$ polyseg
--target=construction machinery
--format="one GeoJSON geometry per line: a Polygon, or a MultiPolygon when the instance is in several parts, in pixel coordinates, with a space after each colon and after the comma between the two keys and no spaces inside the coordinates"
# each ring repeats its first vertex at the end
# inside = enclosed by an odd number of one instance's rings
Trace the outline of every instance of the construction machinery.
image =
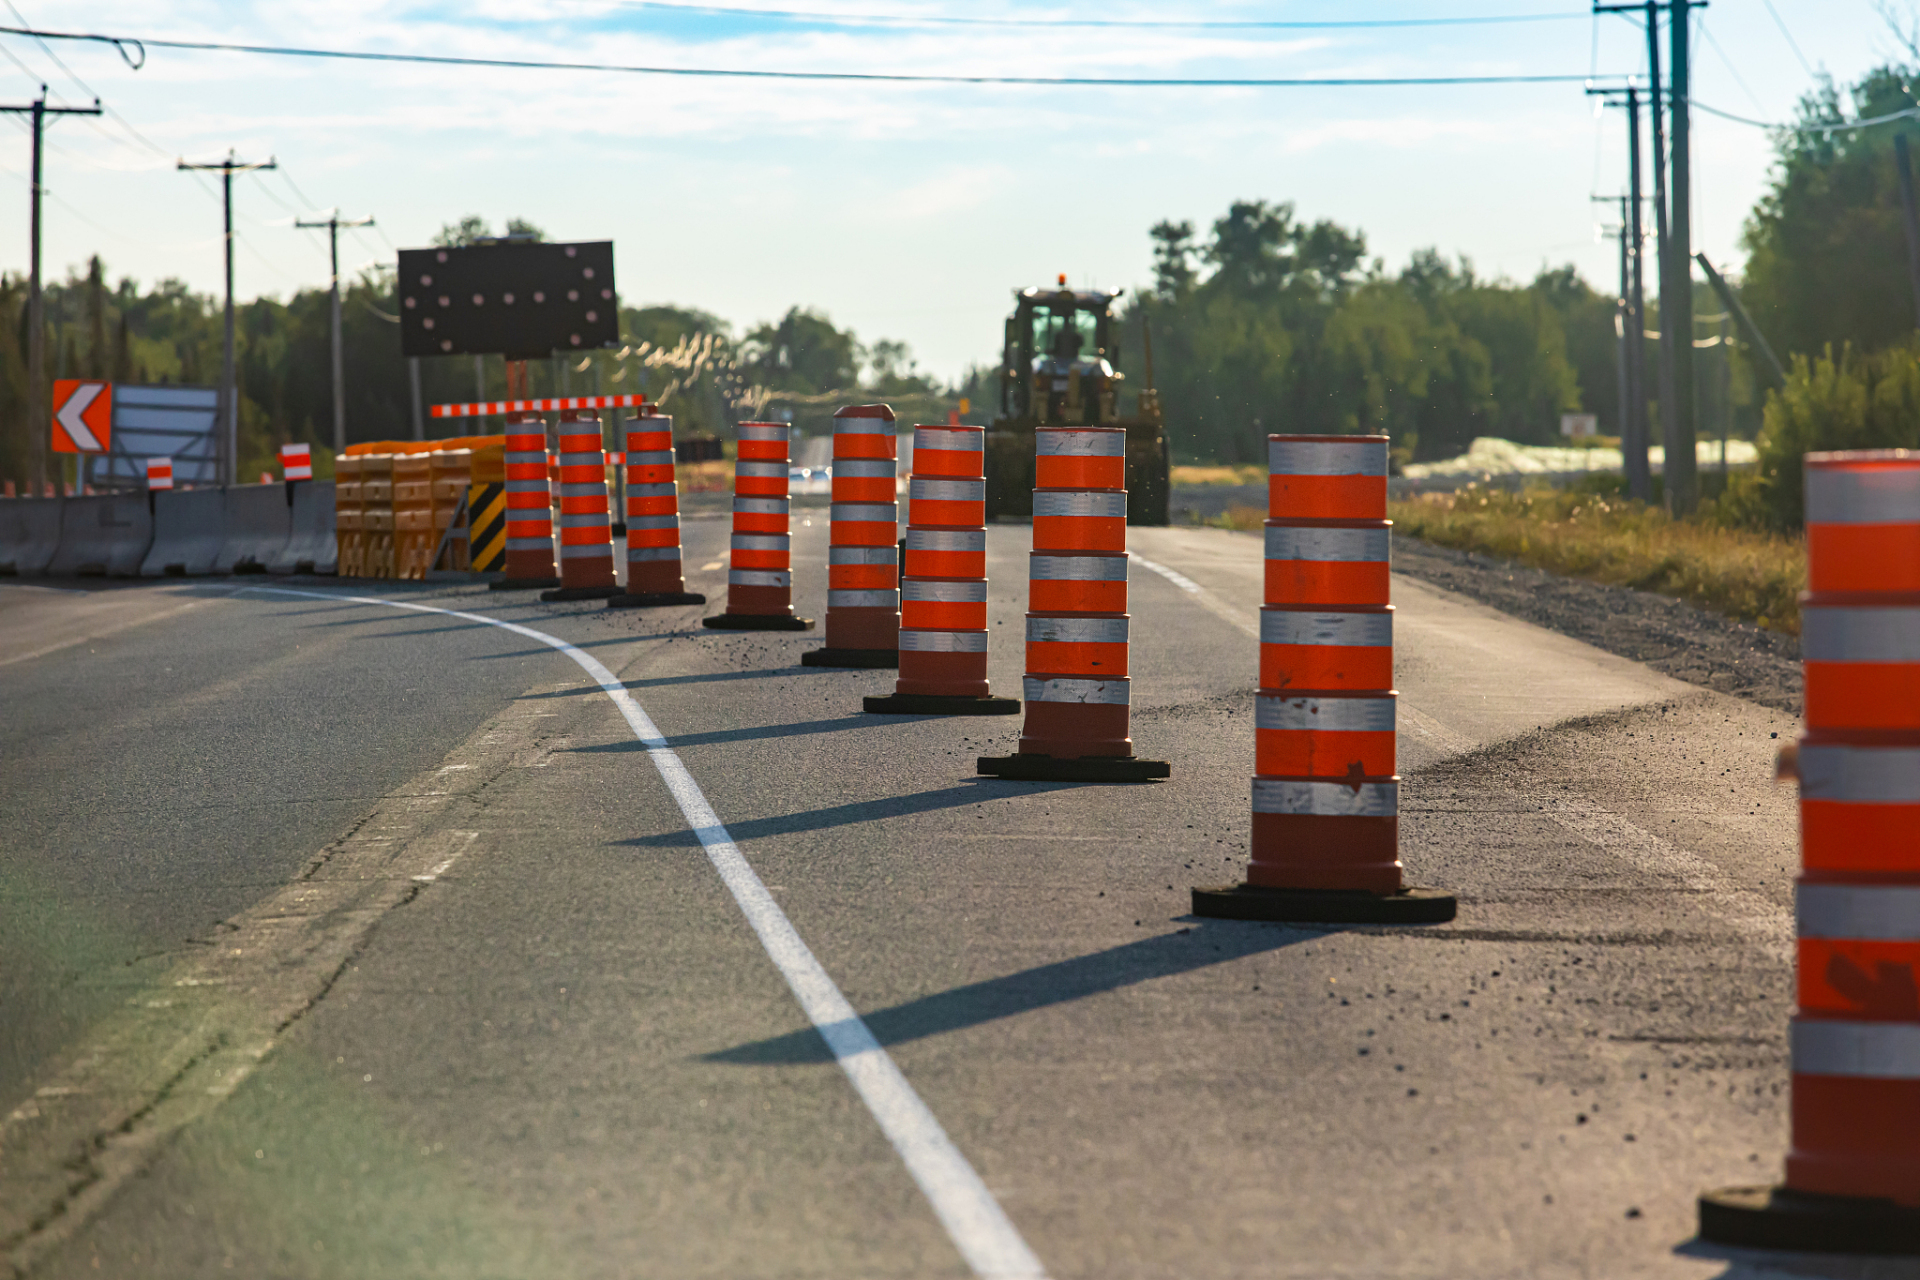
{"type": "Polygon", "coordinates": [[[1146,386],[1134,397],[1134,413],[1125,415],[1122,403],[1124,376],[1116,367],[1120,338],[1112,311],[1121,290],[1076,291],[1068,288],[1063,274],[1057,288],[1017,290],[1015,313],[1006,321],[999,410],[986,436],[987,516],[1031,516],[1037,426],[1090,425],[1126,428],[1126,477],[1129,524],[1164,525],[1168,524],[1169,458],[1162,413],[1153,385],[1150,335],[1144,346],[1146,386]]]}

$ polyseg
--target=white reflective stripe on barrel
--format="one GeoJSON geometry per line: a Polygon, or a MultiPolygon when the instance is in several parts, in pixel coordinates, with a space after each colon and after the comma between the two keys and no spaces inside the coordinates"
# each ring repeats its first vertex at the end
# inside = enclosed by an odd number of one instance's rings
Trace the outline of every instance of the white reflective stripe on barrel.
{"type": "Polygon", "coordinates": [[[893,436],[897,433],[893,416],[876,414],[836,414],[834,420],[834,434],[864,434],[893,436]]]}
{"type": "Polygon", "coordinates": [[[1397,782],[1367,782],[1356,785],[1332,781],[1287,780],[1256,777],[1252,781],[1252,809],[1254,813],[1362,817],[1397,817],[1397,782]]]}
{"type": "Polygon", "coordinates": [[[916,427],[913,446],[915,450],[975,452],[984,452],[985,428],[974,428],[970,430],[958,430],[948,427],[916,427]]]}
{"type": "Polygon", "coordinates": [[[1390,558],[1390,531],[1385,528],[1338,528],[1291,526],[1268,526],[1265,530],[1265,558],[1269,560],[1315,562],[1387,562],[1390,558]]]}
{"type": "Polygon", "coordinates": [[[729,569],[728,580],[730,585],[791,588],[791,573],[787,571],[729,569]]]}
{"type": "Polygon", "coordinates": [[[1832,801],[1865,804],[1920,804],[1920,747],[1871,747],[1828,745],[1801,745],[1798,754],[1798,772],[1801,800],[1832,801]]]}
{"type": "Polygon", "coordinates": [[[897,563],[899,553],[897,544],[876,547],[858,546],[829,546],[828,551],[828,564],[833,565],[892,565],[897,563]]]}
{"type": "Polygon", "coordinates": [[[785,424],[753,423],[743,423],[739,425],[739,441],[770,442],[786,442],[788,438],[789,426],[785,424]]]}
{"type": "Polygon", "coordinates": [[[1026,620],[1026,639],[1030,642],[1053,643],[1097,643],[1122,644],[1127,642],[1129,618],[1125,615],[1110,617],[1062,617],[1029,615],[1026,620]]]}
{"type": "Polygon", "coordinates": [[[1805,522],[1816,524],[1920,523],[1920,458],[1906,466],[1857,469],[1805,465],[1805,522]]]}
{"type": "Polygon", "coordinates": [[[829,608],[872,608],[897,609],[898,593],[891,589],[829,589],[827,596],[829,608]]]}
{"type": "Polygon", "coordinates": [[[1814,883],[1798,885],[1796,893],[1797,935],[1802,938],[1812,938],[1920,942],[1920,885],[1871,885],[1814,883]]]}
{"type": "Polygon", "coordinates": [[[633,530],[680,528],[680,517],[676,514],[665,514],[655,515],[632,516],[627,520],[628,528],[633,530]]]}
{"type": "Polygon", "coordinates": [[[898,648],[903,651],[922,652],[983,653],[988,651],[989,633],[985,631],[940,631],[903,629],[898,634],[898,648]]]}
{"type": "Polygon", "coordinates": [[[544,450],[533,450],[520,452],[504,451],[503,460],[506,465],[545,465],[548,455],[544,450]]]}
{"type": "Polygon", "coordinates": [[[1269,470],[1274,475],[1327,476],[1386,476],[1388,471],[1388,445],[1386,439],[1359,439],[1343,441],[1313,441],[1292,439],[1268,440],[1269,470]]]}
{"type": "Polygon", "coordinates": [[[626,485],[626,496],[636,499],[645,498],[677,497],[677,482],[668,481],[660,483],[630,484],[626,485]]]}
{"type": "Polygon", "coordinates": [[[1259,640],[1263,644],[1350,646],[1359,647],[1390,647],[1392,643],[1392,613],[1388,611],[1356,613],[1330,613],[1299,610],[1262,609],[1259,640]]]}
{"type": "Polygon", "coordinates": [[[736,463],[736,475],[751,478],[786,478],[789,469],[787,463],[779,461],[743,460],[736,463]]]}
{"type": "Polygon", "coordinates": [[[630,562],[659,561],[678,561],[683,557],[680,547],[647,547],[629,546],[626,558],[630,562]]]}
{"type": "Polygon", "coordinates": [[[1920,662],[1920,608],[1904,607],[1891,608],[1810,606],[1801,609],[1801,644],[1803,660],[1812,661],[1879,663],[1920,662]]]}
{"type": "Polygon", "coordinates": [[[897,478],[897,461],[892,459],[836,459],[831,466],[834,478],[897,478]]]}
{"type": "Polygon", "coordinates": [[[960,603],[984,603],[988,597],[988,583],[984,580],[943,580],[908,578],[902,584],[902,600],[933,602],[960,603]]]}
{"type": "Polygon", "coordinates": [[[604,483],[586,482],[563,482],[557,486],[560,497],[585,497],[604,496],[608,489],[604,483]]]}
{"type": "Polygon", "coordinates": [[[600,557],[611,558],[612,550],[610,541],[594,544],[561,544],[560,555],[562,559],[575,558],[593,558],[600,557]]]}
{"type": "Polygon", "coordinates": [[[736,495],[733,502],[733,511],[737,514],[778,515],[788,515],[790,499],[783,497],[743,496],[736,495]]]}
{"type": "Polygon", "coordinates": [[[730,537],[730,549],[735,550],[764,551],[788,551],[790,547],[790,535],[781,534],[732,533],[730,537]]]}
{"type": "Polygon", "coordinates": [[[1854,1022],[1796,1017],[1790,1024],[1791,1071],[1797,1074],[1920,1080],[1920,1022],[1854,1022]]]}
{"type": "Polygon", "coordinates": [[[562,453],[559,458],[559,466],[564,467],[605,467],[604,453],[597,451],[587,453],[562,453]]]}
{"type": "Polygon", "coordinates": [[[835,503],[830,506],[830,517],[833,521],[878,522],[894,523],[898,507],[894,504],[845,504],[835,503]]]}
{"type": "Polygon", "coordinates": [[[509,537],[506,541],[506,549],[510,551],[517,550],[544,550],[551,551],[553,544],[550,536],[546,537],[509,537]]]}
{"type": "Polygon", "coordinates": [[[638,452],[629,449],[626,466],[633,467],[671,465],[675,464],[675,456],[671,450],[638,452]]]}
{"type": "Polygon", "coordinates": [[[957,530],[919,528],[909,527],[906,536],[906,549],[934,552],[984,552],[986,544],[986,532],[984,528],[957,530]]]}
{"type": "Polygon", "coordinates": [[[1110,555],[1066,556],[1031,554],[1030,559],[1030,580],[1055,581],[1128,581],[1128,557],[1123,554],[1110,555]]]}
{"type": "Polygon", "coordinates": [[[564,528],[597,527],[606,528],[610,523],[609,512],[589,512],[587,513],[561,513],[560,518],[560,525],[564,528]]]}
{"type": "Polygon", "coordinates": [[[1077,491],[1033,490],[1033,513],[1035,517],[1084,517],[1125,518],[1127,511],[1127,494],[1123,491],[1077,491]]]}
{"type": "Polygon", "coordinates": [[[542,479],[510,479],[505,481],[505,492],[511,493],[518,492],[540,492],[545,493],[550,491],[549,481],[542,479]]]}
{"type": "Polygon", "coordinates": [[[1396,726],[1396,700],[1392,695],[1343,698],[1263,693],[1256,697],[1256,729],[1299,731],[1312,730],[1335,732],[1393,732],[1396,726]]]}
{"type": "Polygon", "coordinates": [[[1037,456],[1098,457],[1112,457],[1125,456],[1125,430],[1057,430],[1044,428],[1036,431],[1037,456]]]}
{"type": "Polygon", "coordinates": [[[934,501],[976,502],[985,501],[985,480],[935,478],[931,477],[913,476],[909,484],[909,499],[934,501]]]}
{"type": "Polygon", "coordinates": [[[1023,679],[1024,696],[1028,701],[1104,705],[1130,705],[1130,681],[1124,678],[1101,680],[1070,678],[1042,678],[1026,675],[1023,679]]]}

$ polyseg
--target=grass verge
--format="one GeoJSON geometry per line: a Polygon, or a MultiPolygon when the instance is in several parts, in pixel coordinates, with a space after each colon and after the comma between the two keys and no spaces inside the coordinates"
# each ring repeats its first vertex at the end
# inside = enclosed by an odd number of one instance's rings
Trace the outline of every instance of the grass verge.
{"type": "MultiPolygon", "coordinates": [[[[1475,488],[1449,494],[1428,494],[1390,502],[1388,511],[1397,532],[1443,546],[1500,557],[1557,574],[1658,593],[1786,634],[1799,634],[1798,594],[1805,588],[1805,548],[1801,539],[1717,526],[1707,521],[1673,520],[1664,511],[1625,499],[1586,492],[1540,489],[1517,494],[1475,488]]],[[[1238,529],[1259,529],[1266,513],[1252,507],[1235,507],[1215,523],[1238,529]]]]}

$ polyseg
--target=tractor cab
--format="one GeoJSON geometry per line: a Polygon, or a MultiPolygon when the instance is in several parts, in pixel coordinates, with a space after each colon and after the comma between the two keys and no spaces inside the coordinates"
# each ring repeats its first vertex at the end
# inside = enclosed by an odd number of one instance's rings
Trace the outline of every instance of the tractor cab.
{"type": "Polygon", "coordinates": [[[1062,275],[1056,289],[1028,288],[1015,292],[1016,310],[1006,321],[1000,380],[1000,410],[988,433],[986,448],[988,518],[1029,516],[1035,471],[1036,428],[1046,426],[1103,426],[1123,428],[1127,434],[1127,481],[1130,524],[1166,524],[1168,505],[1168,457],[1159,403],[1152,386],[1150,341],[1146,347],[1146,387],[1135,397],[1134,414],[1126,416],[1119,396],[1126,378],[1117,368],[1120,330],[1112,311],[1120,290],[1072,290],[1062,275]]]}

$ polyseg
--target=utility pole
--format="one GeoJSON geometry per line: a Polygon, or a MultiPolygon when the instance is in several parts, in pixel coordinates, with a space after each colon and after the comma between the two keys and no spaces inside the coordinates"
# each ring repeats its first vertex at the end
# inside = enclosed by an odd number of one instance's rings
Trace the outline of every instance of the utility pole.
{"type": "Polygon", "coordinates": [[[1625,384],[1622,408],[1622,449],[1628,496],[1643,503],[1651,500],[1652,492],[1648,450],[1650,434],[1647,407],[1645,335],[1646,331],[1643,274],[1645,235],[1642,219],[1643,202],[1641,175],[1638,87],[1630,84],[1624,89],[1589,89],[1590,94],[1600,94],[1616,104],[1624,102],[1628,121],[1629,189],[1622,202],[1623,298],[1623,333],[1627,341],[1623,355],[1625,384]]]}
{"type": "MultiPolygon", "coordinates": [[[[46,85],[42,85],[39,97],[27,105],[0,105],[0,112],[30,115],[31,119],[30,242],[30,285],[28,307],[28,400],[27,425],[33,469],[32,484],[44,488],[48,479],[48,457],[50,450],[50,394],[45,382],[45,335],[41,273],[43,166],[43,135],[47,116],[103,114],[97,98],[91,108],[49,107],[46,101],[46,85]]],[[[64,475],[58,489],[64,490],[64,475]]]]}
{"type": "Polygon", "coordinates": [[[1916,307],[1916,326],[1920,328],[1920,217],[1916,213],[1915,189],[1907,136],[1904,131],[1895,135],[1894,141],[1898,176],[1901,190],[1904,220],[1909,253],[1909,266],[1916,307]]]}
{"type": "Polygon", "coordinates": [[[1669,248],[1661,283],[1662,333],[1672,333],[1671,350],[1674,413],[1671,427],[1663,432],[1666,448],[1666,507],[1675,516],[1692,514],[1698,501],[1690,227],[1690,86],[1689,9],[1705,6],[1705,0],[1668,0],[1671,61],[1669,86],[1670,168],[1669,248]]]}
{"type": "Polygon", "coordinates": [[[345,451],[345,408],[344,349],[340,271],[338,253],[338,231],[342,226],[353,227],[373,225],[373,217],[342,220],[336,207],[327,219],[322,221],[295,221],[296,228],[310,229],[327,228],[329,232],[331,271],[330,299],[331,305],[332,384],[334,429],[333,434],[333,448],[336,458],[345,451]]]}
{"type": "Polygon", "coordinates": [[[418,356],[408,358],[411,399],[412,438],[417,442],[425,439],[422,409],[422,397],[420,375],[420,364],[418,356]]]}
{"type": "Polygon", "coordinates": [[[223,176],[224,218],[225,281],[224,337],[222,379],[220,390],[220,417],[224,427],[222,444],[224,483],[238,484],[237,434],[238,404],[235,347],[234,286],[234,241],[232,207],[232,178],[234,173],[278,168],[275,160],[247,163],[237,162],[231,149],[225,161],[207,164],[192,164],[180,159],[176,169],[196,171],[219,171],[223,176]]]}

